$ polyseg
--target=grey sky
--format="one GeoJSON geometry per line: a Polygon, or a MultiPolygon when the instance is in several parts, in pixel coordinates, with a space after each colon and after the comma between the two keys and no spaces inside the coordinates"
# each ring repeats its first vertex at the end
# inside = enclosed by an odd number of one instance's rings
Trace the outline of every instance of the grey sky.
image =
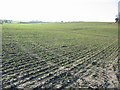
{"type": "Polygon", "coordinates": [[[118,9],[118,1],[120,0],[0,0],[0,19],[4,19],[21,20],[32,20],[49,21],[114,21],[115,16],[117,15],[118,9]]]}

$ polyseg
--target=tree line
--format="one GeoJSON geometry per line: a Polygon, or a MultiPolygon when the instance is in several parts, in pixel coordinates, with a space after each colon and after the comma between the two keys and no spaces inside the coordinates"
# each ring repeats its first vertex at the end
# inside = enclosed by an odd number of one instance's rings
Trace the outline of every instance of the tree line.
{"type": "Polygon", "coordinates": [[[12,20],[0,20],[0,24],[7,23],[12,23],[12,20]]]}

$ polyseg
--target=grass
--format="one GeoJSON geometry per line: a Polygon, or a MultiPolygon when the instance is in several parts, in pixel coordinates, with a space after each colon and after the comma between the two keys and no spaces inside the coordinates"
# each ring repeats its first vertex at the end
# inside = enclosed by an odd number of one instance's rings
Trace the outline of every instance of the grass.
{"type": "MultiPolygon", "coordinates": [[[[95,77],[96,70],[95,68],[100,69],[99,73],[101,73],[102,71],[100,68],[104,69],[106,67],[105,63],[111,63],[117,56],[116,52],[117,52],[118,45],[117,47],[118,37],[118,31],[117,24],[112,23],[100,22],[83,22],[79,23],[57,23],[35,24],[3,24],[3,30],[2,34],[3,46],[3,86],[8,88],[11,84],[8,83],[9,79],[11,82],[15,84],[19,87],[25,87],[29,86],[34,87],[40,86],[41,85],[35,83],[38,82],[42,82],[42,77],[46,77],[43,80],[48,77],[49,83],[43,84],[43,87],[50,87],[48,88],[59,86],[64,86],[61,88],[65,88],[71,86],[76,86],[77,84],[77,80],[81,79],[77,73],[81,74],[82,75],[82,70],[86,72],[83,74],[83,76],[86,78],[90,77],[90,71],[95,77]],[[67,71],[60,72],[60,68],[62,68],[62,70],[66,70],[68,68],[71,70],[67,70],[74,73],[74,75],[78,75],[79,77],[74,77],[70,72],[70,76],[67,71]],[[18,76],[20,76],[25,79],[18,79],[18,76]],[[59,76],[59,79],[58,79],[54,77],[59,76]],[[26,82],[28,82],[31,81],[30,85],[26,82]],[[70,83],[66,81],[70,79],[70,83]],[[88,72],[88,76],[85,76],[84,75],[85,74],[86,75],[88,72]],[[54,84],[50,85],[51,81],[54,84]],[[58,76],[56,73],[59,72],[58,76]],[[64,81],[65,78],[68,79],[64,81]],[[52,80],[52,78],[54,79],[56,80],[52,80]],[[94,63],[94,65],[91,64],[94,63]],[[62,82],[62,84],[59,83],[62,82]],[[30,74],[27,73],[32,73],[30,74]],[[51,75],[49,74],[52,73],[51,75]],[[21,81],[22,83],[19,82],[21,81]]],[[[98,74],[97,85],[93,85],[93,86],[97,86],[99,81],[100,76],[98,74]]],[[[90,86],[86,84],[85,84],[84,80],[82,80],[83,84],[87,86],[90,86]]],[[[92,78],[91,81],[85,81],[89,83],[92,82],[92,78]]],[[[112,65],[116,64],[116,62],[113,62],[112,65]]],[[[107,71],[102,70],[103,72],[107,72],[107,71]]],[[[91,83],[91,87],[92,85],[93,83],[91,83]]],[[[83,86],[79,86],[77,87],[81,87],[83,86]]],[[[110,82],[109,79],[108,82],[110,82]]]]}

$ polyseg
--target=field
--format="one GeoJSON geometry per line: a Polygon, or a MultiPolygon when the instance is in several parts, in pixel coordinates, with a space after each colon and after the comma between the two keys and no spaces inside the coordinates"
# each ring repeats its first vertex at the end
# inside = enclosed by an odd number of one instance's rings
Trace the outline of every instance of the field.
{"type": "Polygon", "coordinates": [[[113,23],[97,22],[82,22],[80,23],[56,23],[34,24],[3,24],[2,29],[3,27],[2,34],[2,71],[2,76],[3,88],[9,88],[12,86],[19,88],[32,88],[36,89],[41,88],[50,88],[48,89],[57,88],[62,89],[74,87],[73,88],[79,87],[77,88],[118,88],[118,51],[118,29],[117,24],[113,23]]]}

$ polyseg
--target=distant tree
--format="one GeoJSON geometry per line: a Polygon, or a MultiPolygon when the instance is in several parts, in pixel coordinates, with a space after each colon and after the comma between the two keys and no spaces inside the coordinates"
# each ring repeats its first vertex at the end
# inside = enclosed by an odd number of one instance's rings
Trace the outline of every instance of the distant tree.
{"type": "Polygon", "coordinates": [[[119,18],[115,18],[115,23],[118,23],[119,22],[119,18]]]}
{"type": "Polygon", "coordinates": [[[0,20],[0,24],[3,24],[3,20],[0,20]]]}
{"type": "Polygon", "coordinates": [[[9,21],[5,20],[4,19],[4,23],[7,23],[9,21]]]}

